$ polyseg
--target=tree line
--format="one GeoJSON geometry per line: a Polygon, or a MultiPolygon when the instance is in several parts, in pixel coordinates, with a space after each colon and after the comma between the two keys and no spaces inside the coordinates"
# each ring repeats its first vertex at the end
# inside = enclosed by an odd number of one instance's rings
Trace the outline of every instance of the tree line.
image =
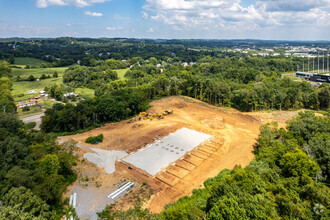
{"type": "Polygon", "coordinates": [[[214,105],[232,107],[242,111],[252,111],[274,109],[283,110],[305,108],[318,110],[323,109],[328,109],[330,104],[330,87],[327,83],[316,88],[307,82],[298,82],[288,78],[282,79],[279,72],[291,70],[296,62],[290,59],[273,59],[253,57],[247,57],[243,59],[237,57],[225,58],[205,57],[197,62],[192,66],[184,66],[180,63],[171,64],[159,61],[155,58],[140,63],[141,58],[135,58],[136,63],[125,74],[126,79],[118,80],[116,75],[107,63],[114,63],[113,60],[102,62],[94,67],[76,66],[71,67],[64,73],[63,80],[68,87],[77,87],[84,86],[95,89],[95,97],[81,102],[75,107],[70,105],[66,106],[56,105],[50,110],[46,111],[42,127],[46,132],[60,132],[68,131],[72,132],[85,129],[103,123],[121,120],[132,116],[140,111],[145,110],[148,102],[154,98],[172,95],[183,95],[199,99],[214,105]],[[140,100],[132,104],[131,99],[140,100]],[[138,102],[142,102],[140,106],[136,108],[138,102]],[[111,108],[114,113],[109,113],[111,108]]]}
{"type": "Polygon", "coordinates": [[[126,119],[146,110],[149,102],[143,93],[137,89],[131,88],[125,88],[115,92],[110,95],[105,95],[81,101],[75,106],[69,103],[65,105],[58,103],[54,104],[52,108],[45,111],[45,115],[42,119],[41,127],[44,132],[55,132],[59,133],[64,132],[73,132],[97,126],[105,122],[117,122],[126,119]]]}
{"type": "Polygon", "coordinates": [[[11,94],[12,82],[10,78],[11,76],[11,68],[9,67],[9,63],[3,60],[1,61],[0,62],[0,112],[4,112],[15,113],[17,108],[14,102],[14,100],[11,94]]]}

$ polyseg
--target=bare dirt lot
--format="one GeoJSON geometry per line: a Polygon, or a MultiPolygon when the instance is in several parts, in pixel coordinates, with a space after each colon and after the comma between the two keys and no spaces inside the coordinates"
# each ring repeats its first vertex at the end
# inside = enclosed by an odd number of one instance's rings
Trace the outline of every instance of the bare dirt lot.
{"type": "MultiPolygon", "coordinates": [[[[164,170],[154,176],[149,175],[144,171],[122,161],[116,161],[116,171],[111,174],[105,173],[103,169],[98,168],[90,162],[86,162],[78,166],[83,176],[93,172],[97,170],[97,175],[93,174],[95,180],[101,185],[100,189],[108,190],[118,182],[123,179],[128,179],[137,183],[136,186],[140,185],[144,182],[148,184],[152,193],[151,197],[147,202],[145,206],[153,212],[160,212],[166,204],[176,201],[179,198],[186,195],[190,195],[193,189],[201,187],[204,181],[208,178],[215,176],[222,170],[226,168],[231,169],[236,165],[246,166],[253,158],[252,150],[258,136],[261,122],[253,116],[237,112],[232,110],[214,107],[194,99],[183,97],[168,97],[151,103],[151,108],[146,112],[151,113],[161,113],[165,110],[173,109],[173,115],[168,115],[163,119],[144,120],[128,123],[128,120],[117,123],[112,123],[84,133],[71,136],[62,137],[62,140],[66,140],[73,139],[79,143],[91,147],[107,150],[121,150],[129,153],[133,153],[158,139],[176,131],[182,128],[187,128],[213,136],[208,142],[197,147],[180,159],[173,163],[164,170]],[[83,143],[87,137],[98,135],[102,133],[105,136],[103,142],[97,145],[91,145],[83,143]]],[[[125,196],[119,201],[121,208],[126,209],[129,204],[125,205],[125,196]]],[[[83,152],[78,154],[82,158],[83,152]]]]}
{"type": "MultiPolygon", "coordinates": [[[[245,113],[255,118],[260,122],[263,124],[269,123],[273,121],[275,121],[278,123],[278,127],[281,128],[286,128],[287,124],[288,121],[298,116],[299,112],[307,111],[311,111],[307,109],[301,109],[297,110],[293,110],[277,111],[279,110],[271,111],[261,111],[245,113]]],[[[316,113],[316,116],[322,116],[322,114],[318,113],[316,113]]]]}

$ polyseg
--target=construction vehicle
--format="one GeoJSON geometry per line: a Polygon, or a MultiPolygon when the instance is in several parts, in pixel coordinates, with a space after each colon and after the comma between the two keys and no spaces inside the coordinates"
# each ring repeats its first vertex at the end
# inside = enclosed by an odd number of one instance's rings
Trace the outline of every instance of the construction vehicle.
{"type": "Polygon", "coordinates": [[[173,113],[173,111],[171,110],[165,110],[163,113],[163,115],[169,115],[173,113]]]}
{"type": "Polygon", "coordinates": [[[173,110],[165,110],[164,112],[160,114],[158,113],[154,113],[140,112],[138,116],[134,119],[132,119],[127,123],[131,123],[136,120],[142,121],[140,120],[145,120],[150,119],[148,120],[158,119],[162,119],[165,117],[163,116],[169,115],[173,113],[173,110]]]}

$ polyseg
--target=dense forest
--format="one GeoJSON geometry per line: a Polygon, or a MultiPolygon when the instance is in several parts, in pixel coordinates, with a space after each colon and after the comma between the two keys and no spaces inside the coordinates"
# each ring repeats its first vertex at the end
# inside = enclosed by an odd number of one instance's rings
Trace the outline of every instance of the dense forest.
{"type": "Polygon", "coordinates": [[[68,186],[76,180],[77,175],[72,168],[76,163],[76,157],[72,155],[74,145],[69,144],[59,145],[56,140],[58,136],[49,135],[39,131],[31,130],[30,124],[25,124],[16,117],[16,107],[11,92],[12,83],[11,76],[11,69],[8,62],[4,61],[0,61],[0,104],[1,108],[0,115],[0,212],[0,219],[60,219],[63,215],[67,214],[64,207],[67,207],[62,197],[68,186]]]}
{"type": "Polygon", "coordinates": [[[85,38],[79,38],[63,37],[51,39],[0,39],[0,60],[5,59],[14,65],[14,57],[34,57],[45,61],[44,67],[57,66],[66,66],[74,64],[80,61],[82,65],[87,65],[90,59],[101,60],[114,59],[119,60],[128,59],[134,57],[141,57],[145,60],[152,56],[162,60],[171,59],[175,61],[195,62],[200,59],[206,56],[216,56],[223,53],[220,49],[229,48],[251,47],[262,48],[290,46],[302,46],[325,47],[329,46],[329,42],[304,42],[282,41],[243,40],[167,40],[163,39],[154,40],[150,39],[102,38],[97,39],[85,38]],[[189,49],[194,48],[194,50],[189,49]]]}
{"type": "Polygon", "coordinates": [[[60,145],[56,143],[56,136],[51,136],[39,131],[31,130],[13,115],[10,113],[0,113],[0,120],[0,202],[0,219],[59,219],[64,213],[62,195],[68,186],[76,180],[77,176],[72,167],[75,163],[76,158],[72,155],[73,149],[73,145],[60,145]]]}
{"type": "Polygon", "coordinates": [[[330,119],[325,117],[317,117],[311,113],[301,112],[299,116],[288,123],[287,130],[278,128],[276,123],[263,125],[261,131],[258,142],[255,147],[255,158],[245,169],[238,166],[231,170],[224,170],[215,177],[204,181],[204,189],[196,189],[190,197],[185,196],[172,204],[168,204],[160,214],[152,214],[139,206],[125,211],[113,211],[111,205],[98,215],[107,219],[212,219],[216,220],[223,219],[322,219],[330,219],[330,191],[329,187],[330,149],[330,119]]]}

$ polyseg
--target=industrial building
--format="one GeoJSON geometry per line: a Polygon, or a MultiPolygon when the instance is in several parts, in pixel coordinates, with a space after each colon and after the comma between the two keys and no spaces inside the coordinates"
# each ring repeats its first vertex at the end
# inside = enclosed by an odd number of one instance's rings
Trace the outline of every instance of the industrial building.
{"type": "Polygon", "coordinates": [[[330,76],[328,75],[324,75],[316,74],[301,72],[296,72],[296,77],[305,79],[310,81],[317,82],[326,83],[330,83],[330,76]]]}

